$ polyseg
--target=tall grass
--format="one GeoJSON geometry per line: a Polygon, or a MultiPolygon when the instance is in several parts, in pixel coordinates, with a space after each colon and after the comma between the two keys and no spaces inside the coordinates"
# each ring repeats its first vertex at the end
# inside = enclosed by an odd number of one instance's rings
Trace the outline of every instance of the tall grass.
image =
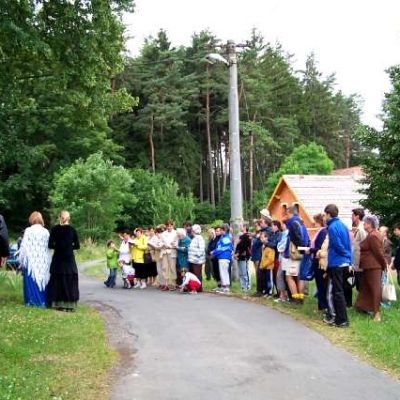
{"type": "Polygon", "coordinates": [[[81,263],[81,262],[97,260],[106,258],[105,257],[106,245],[102,243],[94,243],[88,239],[82,244],[80,249],[76,253],[76,258],[77,262],[81,263]]]}

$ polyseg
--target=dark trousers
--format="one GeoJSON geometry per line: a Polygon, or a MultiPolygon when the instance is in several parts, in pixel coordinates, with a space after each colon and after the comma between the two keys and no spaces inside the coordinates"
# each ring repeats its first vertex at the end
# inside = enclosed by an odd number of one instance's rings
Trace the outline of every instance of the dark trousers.
{"type": "Polygon", "coordinates": [[[260,260],[256,260],[258,261],[253,261],[254,263],[256,278],[256,292],[260,294],[263,292],[265,279],[263,279],[263,276],[262,271],[259,267],[260,263],[260,260]]]}
{"type": "Polygon", "coordinates": [[[205,271],[206,279],[209,280],[211,279],[212,271],[213,267],[212,264],[212,260],[209,255],[208,257],[207,255],[206,260],[205,267],[205,271]]]}
{"type": "MultiPolygon", "coordinates": [[[[193,273],[200,281],[202,284],[202,264],[199,264],[189,263],[189,271],[193,273]]],[[[202,290],[201,286],[200,289],[197,291],[202,291],[202,290]]]]}
{"type": "Polygon", "coordinates": [[[212,263],[212,274],[215,281],[216,281],[219,285],[221,281],[219,267],[218,259],[214,258],[211,259],[212,263]]]}
{"type": "Polygon", "coordinates": [[[318,263],[314,263],[314,275],[317,289],[318,307],[319,310],[325,310],[328,308],[327,299],[327,278],[323,276],[327,272],[321,269],[320,270],[318,263]]]}
{"type": "Polygon", "coordinates": [[[354,272],[355,280],[355,286],[358,292],[360,290],[360,286],[362,274],[362,271],[356,271],[354,272]]]}
{"type": "MultiPolygon", "coordinates": [[[[348,279],[354,277],[354,281],[357,282],[357,275],[355,275],[355,272],[350,272],[348,267],[345,268],[344,289],[344,294],[346,302],[346,306],[348,307],[352,307],[352,302],[353,296],[352,298],[353,290],[353,285],[349,283],[348,279]]],[[[358,275],[359,280],[361,276],[362,275],[358,275]]]]}
{"type": "Polygon", "coordinates": [[[347,274],[347,268],[343,267],[329,267],[328,272],[329,276],[332,282],[332,292],[333,302],[336,314],[335,319],[335,324],[341,324],[349,321],[348,320],[346,306],[346,302],[344,290],[344,286],[347,274]]]}
{"type": "Polygon", "coordinates": [[[273,289],[273,270],[271,269],[261,269],[259,270],[260,278],[260,285],[259,283],[261,293],[269,295],[272,295],[273,289]]]}

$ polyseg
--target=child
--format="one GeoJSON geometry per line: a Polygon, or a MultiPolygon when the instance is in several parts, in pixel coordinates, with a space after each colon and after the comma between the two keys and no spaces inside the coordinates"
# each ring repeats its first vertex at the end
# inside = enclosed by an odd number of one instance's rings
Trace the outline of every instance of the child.
{"type": "Polygon", "coordinates": [[[118,266],[118,251],[116,248],[115,243],[111,240],[110,239],[107,243],[107,249],[106,254],[107,262],[107,266],[109,269],[109,278],[103,283],[108,287],[113,288],[115,287],[116,279],[116,273],[118,266]]]}
{"type": "Polygon", "coordinates": [[[126,289],[131,289],[135,284],[135,270],[132,266],[131,264],[125,264],[125,263],[121,265],[122,271],[122,276],[124,284],[123,287],[126,289]]]}
{"type": "Polygon", "coordinates": [[[192,273],[187,271],[188,270],[184,268],[182,269],[181,270],[181,276],[183,280],[182,285],[180,285],[180,292],[185,292],[189,291],[189,293],[194,294],[200,291],[201,289],[201,283],[197,276],[196,275],[192,273]]]}
{"type": "Polygon", "coordinates": [[[122,241],[119,250],[119,254],[118,263],[121,268],[122,272],[122,276],[124,284],[124,288],[130,289],[134,283],[135,272],[132,266],[131,261],[131,255],[130,246],[132,242],[129,233],[129,231],[125,230],[119,235],[122,241]]]}

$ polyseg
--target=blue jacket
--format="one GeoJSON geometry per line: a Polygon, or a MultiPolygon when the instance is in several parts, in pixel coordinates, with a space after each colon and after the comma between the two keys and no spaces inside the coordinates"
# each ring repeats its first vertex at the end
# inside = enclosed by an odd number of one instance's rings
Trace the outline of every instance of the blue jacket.
{"type": "Polygon", "coordinates": [[[328,250],[328,268],[334,268],[345,265],[351,265],[352,261],[352,257],[350,237],[348,229],[342,221],[336,216],[327,222],[328,226],[329,243],[328,250]]]}
{"type": "Polygon", "coordinates": [[[286,246],[284,253],[284,258],[289,258],[289,251],[290,243],[293,243],[297,247],[301,246],[305,247],[309,246],[310,242],[309,236],[307,230],[305,226],[297,215],[295,215],[285,222],[289,232],[286,246]]]}
{"type": "Polygon", "coordinates": [[[314,237],[314,247],[310,248],[311,257],[314,259],[319,260],[315,258],[317,253],[321,248],[326,238],[327,234],[328,233],[327,228],[323,228],[318,232],[316,237],[314,237]]]}
{"type": "Polygon", "coordinates": [[[267,240],[266,246],[273,249],[275,252],[275,259],[277,259],[279,258],[279,254],[277,250],[278,243],[281,241],[282,237],[282,233],[279,231],[275,232],[272,232],[270,236],[268,238],[268,242],[267,240]]]}
{"type": "Polygon", "coordinates": [[[185,236],[183,239],[179,240],[177,248],[177,266],[179,269],[188,267],[188,249],[191,242],[191,240],[189,236],[185,236]]]}
{"type": "Polygon", "coordinates": [[[263,244],[258,235],[252,239],[251,254],[251,260],[254,261],[260,261],[262,256],[262,250],[263,244]]]}
{"type": "Polygon", "coordinates": [[[219,260],[223,259],[224,260],[231,260],[232,256],[233,247],[233,243],[231,237],[229,233],[227,233],[223,235],[222,234],[216,248],[211,254],[219,260]]]}

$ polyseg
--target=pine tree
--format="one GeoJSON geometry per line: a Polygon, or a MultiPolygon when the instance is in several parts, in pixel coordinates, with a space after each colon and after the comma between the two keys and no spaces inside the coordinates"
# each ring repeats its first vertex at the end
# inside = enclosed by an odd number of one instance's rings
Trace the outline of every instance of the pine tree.
{"type": "Polygon", "coordinates": [[[390,68],[388,72],[392,85],[392,90],[385,95],[384,112],[384,126],[381,132],[366,127],[358,132],[358,137],[362,143],[370,152],[369,156],[364,158],[363,166],[366,177],[365,183],[369,186],[365,191],[367,197],[363,204],[367,209],[376,214],[382,219],[383,224],[391,225],[400,221],[400,211],[398,206],[400,197],[400,192],[398,183],[400,179],[400,66],[397,65],[390,68]]]}

